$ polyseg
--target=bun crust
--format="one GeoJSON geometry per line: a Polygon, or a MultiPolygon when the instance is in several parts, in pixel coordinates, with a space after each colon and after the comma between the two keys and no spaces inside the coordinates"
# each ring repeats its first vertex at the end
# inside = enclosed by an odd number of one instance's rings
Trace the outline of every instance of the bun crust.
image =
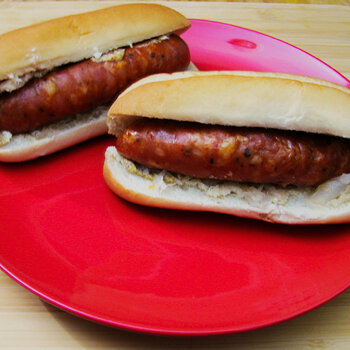
{"type": "Polygon", "coordinates": [[[13,75],[20,76],[29,72],[40,70],[49,70],[59,65],[78,61],[98,55],[107,51],[172,32],[182,32],[190,26],[190,22],[182,15],[174,10],[164,6],[155,4],[126,4],[85,13],[58,18],[9,32],[0,36],[0,81],[8,79],[13,75]]]}
{"type": "Polygon", "coordinates": [[[110,133],[117,134],[127,125],[134,120],[134,116],[192,121],[211,124],[273,128],[328,134],[350,138],[350,90],[346,88],[318,79],[295,75],[257,72],[221,72],[184,72],[169,74],[159,74],[142,79],[131,86],[115,101],[109,112],[109,125],[110,133]]]}
{"type": "MultiPolygon", "coordinates": [[[[328,224],[350,222],[350,204],[345,194],[331,198],[323,196],[331,183],[321,185],[317,188],[283,188],[272,185],[266,186],[250,186],[246,184],[230,183],[225,184],[212,182],[208,184],[204,181],[188,178],[180,178],[175,181],[165,181],[167,173],[163,171],[151,178],[147,175],[142,176],[136,172],[128,170],[130,162],[124,159],[117,151],[115,147],[107,147],[103,172],[105,181],[111,190],[119,196],[134,203],[163,208],[215,212],[262,220],[275,223],[292,224],[328,224]]],[[[343,183],[344,179],[331,180],[335,181],[350,189],[350,185],[343,183]]],[[[346,182],[350,182],[347,177],[346,182]]]]}

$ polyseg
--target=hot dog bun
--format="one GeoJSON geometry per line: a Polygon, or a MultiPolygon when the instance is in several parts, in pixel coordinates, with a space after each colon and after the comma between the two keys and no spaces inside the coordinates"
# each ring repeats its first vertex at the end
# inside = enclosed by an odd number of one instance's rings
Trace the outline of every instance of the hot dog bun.
{"type": "MultiPolygon", "coordinates": [[[[185,72],[172,74],[160,74],[143,79],[129,87],[115,102],[110,109],[108,120],[109,132],[117,136],[128,124],[140,117],[171,119],[213,124],[269,128],[300,131],[333,135],[350,138],[350,121],[348,113],[350,109],[350,90],[323,80],[285,74],[250,72],[185,72]]],[[[350,175],[345,174],[314,187],[280,186],[203,180],[172,174],[166,171],[151,171],[122,157],[114,147],[109,147],[105,154],[104,175],[107,185],[119,196],[136,203],[159,207],[192,210],[211,211],[258,219],[273,222],[293,224],[319,224],[349,222],[350,218],[350,204],[348,198],[350,187],[350,175]]]]}
{"type": "Polygon", "coordinates": [[[159,74],[150,76],[137,82],[124,91],[110,108],[108,122],[112,133],[116,135],[118,129],[123,130],[125,123],[131,123],[134,116],[152,117],[156,118],[198,122],[208,124],[213,124],[271,128],[302,131],[328,134],[350,138],[350,89],[322,80],[303,76],[275,73],[237,71],[233,72],[188,72],[169,74],[159,74]]]}
{"type": "Polygon", "coordinates": [[[0,80],[15,79],[24,74],[40,70],[50,70],[55,67],[93,57],[98,57],[104,52],[165,34],[174,32],[181,33],[189,27],[190,23],[185,17],[174,10],[164,6],[155,4],[139,4],[135,3],[115,6],[95,11],[53,19],[9,32],[0,36],[0,80]]]}
{"type": "MultiPolygon", "coordinates": [[[[0,93],[10,93],[20,88],[34,75],[41,75],[63,65],[91,58],[99,58],[102,54],[111,50],[126,46],[131,46],[138,42],[171,33],[180,33],[189,28],[190,22],[183,16],[174,10],[164,6],[155,4],[136,4],[136,3],[111,7],[100,10],[58,18],[6,33],[0,36],[0,93]]],[[[0,131],[0,161],[15,162],[33,159],[43,155],[50,154],[59,150],[107,132],[106,119],[109,105],[79,116],[73,116],[75,120],[55,123],[36,131],[12,136],[10,142],[6,131],[0,131]],[[99,118],[90,118],[93,114],[99,118]]]]}

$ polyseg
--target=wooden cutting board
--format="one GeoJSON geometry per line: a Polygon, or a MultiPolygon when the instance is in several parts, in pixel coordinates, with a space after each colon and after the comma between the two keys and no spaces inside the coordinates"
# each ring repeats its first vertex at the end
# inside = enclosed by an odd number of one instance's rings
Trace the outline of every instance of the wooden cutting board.
{"type": "MultiPolygon", "coordinates": [[[[208,19],[233,24],[266,33],[295,45],[309,52],[327,63],[350,79],[350,7],[335,5],[252,3],[220,2],[154,1],[174,8],[190,18],[208,19]]],[[[57,1],[52,2],[40,1],[30,1],[28,2],[0,2],[0,33],[43,20],[68,14],[82,12],[113,5],[122,1],[57,1]]]]}

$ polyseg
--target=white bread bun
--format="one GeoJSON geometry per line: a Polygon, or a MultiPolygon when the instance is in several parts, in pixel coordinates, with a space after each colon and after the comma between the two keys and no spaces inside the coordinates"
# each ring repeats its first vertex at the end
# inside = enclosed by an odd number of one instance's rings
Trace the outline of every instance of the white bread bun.
{"type": "MultiPolygon", "coordinates": [[[[33,76],[40,76],[60,65],[94,57],[98,58],[105,52],[142,41],[174,32],[179,33],[184,31],[190,26],[190,22],[182,15],[174,10],[164,6],[155,4],[139,4],[135,3],[111,7],[100,10],[58,18],[16,30],[0,35],[0,93],[5,91],[10,92],[22,87],[33,76]]],[[[29,160],[58,151],[93,137],[107,133],[106,119],[107,115],[107,107],[99,109],[52,124],[30,133],[12,135],[6,131],[0,132],[0,161],[9,162],[17,162],[29,160]]]]}
{"type": "Polygon", "coordinates": [[[211,124],[273,128],[328,134],[350,138],[350,90],[346,88],[323,80],[302,76],[278,73],[252,72],[243,71],[197,72],[188,71],[170,74],[157,74],[144,78],[133,84],[121,94],[111,107],[108,121],[110,132],[116,135],[128,124],[134,120],[134,116],[187,121],[192,121],[211,124]]]}
{"type": "MultiPolygon", "coordinates": [[[[173,119],[215,124],[272,128],[331,134],[350,138],[350,90],[324,81],[307,77],[270,73],[244,72],[187,72],[168,75],[164,74],[148,77],[134,84],[117,99],[109,111],[108,124],[110,133],[117,135],[136,118],[141,117],[173,119]]],[[[284,188],[276,185],[248,184],[228,181],[202,180],[163,171],[151,170],[127,160],[119,155],[115,147],[109,147],[105,153],[104,177],[107,184],[116,194],[132,202],[156,207],[217,212],[258,219],[272,222],[292,224],[320,224],[350,222],[350,174],[345,174],[314,187],[300,187],[292,186],[284,188]]]]}

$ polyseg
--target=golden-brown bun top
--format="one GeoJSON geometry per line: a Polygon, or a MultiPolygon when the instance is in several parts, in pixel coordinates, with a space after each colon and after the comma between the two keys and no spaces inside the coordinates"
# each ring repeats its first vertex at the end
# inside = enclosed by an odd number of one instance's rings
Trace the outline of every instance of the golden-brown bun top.
{"type": "Polygon", "coordinates": [[[219,72],[184,72],[169,74],[159,74],[147,77],[135,83],[122,93],[109,110],[108,124],[110,133],[117,135],[123,128],[134,120],[135,116],[200,122],[210,124],[273,128],[329,134],[350,138],[350,89],[323,80],[302,76],[278,73],[226,71],[219,72]]]}
{"type": "Polygon", "coordinates": [[[190,22],[182,15],[174,10],[157,4],[136,3],[111,7],[100,10],[58,18],[15,30],[4,34],[0,36],[0,81],[34,71],[50,69],[60,65],[100,55],[108,50],[117,48],[172,32],[182,32],[190,26],[190,22]]]}

